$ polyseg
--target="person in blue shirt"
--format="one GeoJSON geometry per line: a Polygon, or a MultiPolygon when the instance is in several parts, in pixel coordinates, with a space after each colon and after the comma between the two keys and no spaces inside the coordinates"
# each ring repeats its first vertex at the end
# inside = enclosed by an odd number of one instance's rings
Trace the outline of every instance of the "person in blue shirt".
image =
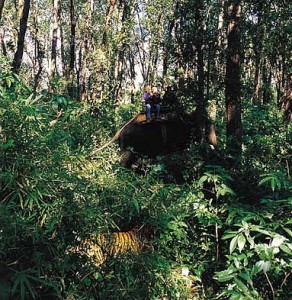
{"type": "Polygon", "coordinates": [[[150,101],[151,93],[151,88],[148,84],[144,89],[142,101],[145,105],[146,111],[146,118],[147,122],[150,122],[151,116],[151,99],[150,101]]]}
{"type": "Polygon", "coordinates": [[[146,122],[150,122],[151,120],[151,113],[154,109],[155,113],[156,119],[160,119],[160,106],[161,98],[159,93],[157,87],[153,87],[151,93],[151,87],[148,85],[144,87],[143,98],[142,100],[144,104],[145,102],[146,114],[146,122]]]}

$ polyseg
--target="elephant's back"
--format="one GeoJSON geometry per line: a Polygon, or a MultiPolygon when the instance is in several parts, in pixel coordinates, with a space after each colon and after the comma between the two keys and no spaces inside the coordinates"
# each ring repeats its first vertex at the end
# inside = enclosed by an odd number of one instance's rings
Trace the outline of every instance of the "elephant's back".
{"type": "Polygon", "coordinates": [[[161,153],[168,152],[185,145],[189,137],[189,131],[186,125],[182,120],[178,119],[173,119],[169,120],[154,121],[149,123],[141,122],[136,122],[127,128],[123,133],[120,140],[120,145],[123,150],[129,147],[133,148],[137,152],[151,156],[154,156],[161,153]]]}

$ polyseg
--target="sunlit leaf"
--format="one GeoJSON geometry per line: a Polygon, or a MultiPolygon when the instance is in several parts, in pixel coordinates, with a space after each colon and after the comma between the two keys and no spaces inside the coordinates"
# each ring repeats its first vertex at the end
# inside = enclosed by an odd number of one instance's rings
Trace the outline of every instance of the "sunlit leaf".
{"type": "Polygon", "coordinates": [[[238,245],[239,251],[240,253],[243,249],[246,242],[246,239],[243,234],[240,234],[238,237],[238,245]]]}
{"type": "Polygon", "coordinates": [[[279,247],[286,239],[286,238],[280,235],[276,235],[273,239],[271,245],[273,247],[279,247]]]}
{"type": "Polygon", "coordinates": [[[286,253],[290,255],[292,255],[292,250],[290,250],[290,248],[284,244],[281,244],[280,247],[280,249],[284,251],[286,253]]]}
{"type": "Polygon", "coordinates": [[[231,240],[229,249],[230,253],[231,255],[232,253],[235,249],[237,245],[238,240],[238,236],[236,236],[231,240]]]}
{"type": "Polygon", "coordinates": [[[258,261],[256,264],[256,267],[257,265],[260,271],[262,270],[265,273],[267,273],[271,265],[272,264],[268,261],[266,261],[260,260],[262,261],[258,261]]]}

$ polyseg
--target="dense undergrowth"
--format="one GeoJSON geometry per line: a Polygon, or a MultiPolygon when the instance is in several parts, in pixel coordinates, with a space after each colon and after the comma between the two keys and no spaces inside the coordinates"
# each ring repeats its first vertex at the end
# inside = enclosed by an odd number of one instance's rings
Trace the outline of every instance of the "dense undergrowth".
{"type": "Polygon", "coordinates": [[[2,75],[0,93],[0,261],[0,299],[239,299],[292,299],[292,268],[291,169],[291,130],[283,125],[274,107],[247,106],[244,116],[244,150],[240,162],[235,166],[225,154],[223,139],[216,154],[207,154],[195,143],[184,151],[154,160],[141,159],[134,170],[125,170],[119,166],[119,153],[115,144],[100,152],[96,152],[97,146],[103,144],[112,134],[136,109],[134,105],[116,112],[109,104],[100,105],[98,115],[91,115],[89,107],[71,100],[64,96],[45,92],[36,95],[13,75],[2,75]],[[85,257],[77,257],[68,253],[67,248],[90,234],[127,230],[146,225],[152,226],[154,233],[150,248],[140,253],[109,258],[99,267],[89,264],[85,257]],[[179,168],[180,175],[184,178],[184,184],[176,185],[174,175],[168,170],[166,159],[179,168]]]}

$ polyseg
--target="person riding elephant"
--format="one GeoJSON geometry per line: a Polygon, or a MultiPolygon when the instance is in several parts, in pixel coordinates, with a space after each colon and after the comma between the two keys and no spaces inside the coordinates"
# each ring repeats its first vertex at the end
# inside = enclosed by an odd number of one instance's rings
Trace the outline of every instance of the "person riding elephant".
{"type": "Polygon", "coordinates": [[[152,90],[152,95],[150,97],[151,105],[155,112],[155,116],[156,120],[159,120],[160,118],[161,99],[161,97],[158,91],[158,89],[157,87],[153,87],[152,90]]]}
{"type": "Polygon", "coordinates": [[[150,122],[151,116],[151,99],[150,101],[151,93],[151,87],[148,85],[146,85],[144,89],[142,100],[142,101],[145,105],[146,113],[146,118],[147,122],[149,120],[150,122]]]}
{"type": "Polygon", "coordinates": [[[142,100],[144,104],[145,102],[146,116],[146,121],[149,122],[151,121],[151,114],[154,109],[156,118],[157,119],[161,118],[160,117],[160,106],[161,98],[159,93],[157,87],[153,87],[152,90],[152,94],[151,91],[151,87],[148,85],[144,87],[143,98],[142,100]]]}

